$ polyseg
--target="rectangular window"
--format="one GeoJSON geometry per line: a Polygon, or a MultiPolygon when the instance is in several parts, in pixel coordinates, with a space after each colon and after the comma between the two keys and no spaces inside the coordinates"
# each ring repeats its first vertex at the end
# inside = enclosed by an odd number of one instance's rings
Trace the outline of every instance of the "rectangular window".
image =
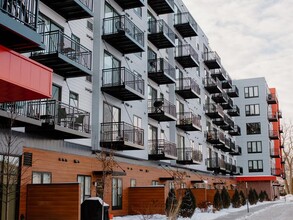
{"type": "Polygon", "coordinates": [[[249,87],[244,87],[244,94],[245,98],[249,98],[258,97],[259,95],[258,86],[253,86],[249,87]]]}
{"type": "Polygon", "coordinates": [[[151,185],[154,186],[159,185],[159,181],[155,180],[152,180],[151,185]]]}
{"type": "Polygon", "coordinates": [[[52,99],[59,101],[61,101],[61,93],[62,89],[61,86],[60,86],[53,84],[52,87],[52,99]]]}
{"type": "Polygon", "coordinates": [[[91,192],[90,194],[91,188],[90,189],[91,185],[91,178],[90,176],[78,175],[77,178],[81,188],[81,199],[80,197],[81,203],[87,198],[91,197],[91,192]]]}
{"type": "Polygon", "coordinates": [[[141,128],[142,126],[142,119],[139,117],[135,115],[133,117],[133,125],[136,127],[141,128]]]}
{"type": "Polygon", "coordinates": [[[257,122],[258,123],[247,123],[246,126],[247,135],[257,134],[261,134],[261,123],[257,122]]]}
{"type": "Polygon", "coordinates": [[[51,173],[47,172],[32,172],[32,184],[47,184],[51,183],[51,173]]]}
{"type": "Polygon", "coordinates": [[[247,105],[245,106],[245,110],[246,116],[255,116],[260,115],[260,108],[259,104],[250,104],[252,105],[247,105]]]}
{"type": "Polygon", "coordinates": [[[247,142],[247,149],[248,153],[261,153],[262,151],[262,142],[260,141],[251,141],[247,142]]]}
{"type": "Polygon", "coordinates": [[[73,107],[77,107],[78,109],[79,103],[79,96],[78,94],[71,91],[70,90],[69,97],[69,105],[73,107]]]}
{"type": "Polygon", "coordinates": [[[112,181],[112,208],[113,210],[117,210],[122,209],[122,179],[117,178],[113,178],[112,181]]]}
{"type": "Polygon", "coordinates": [[[261,160],[249,160],[248,163],[249,172],[263,172],[263,161],[261,160]]]}
{"type": "Polygon", "coordinates": [[[91,31],[93,31],[93,21],[91,20],[87,20],[87,28],[91,31]]]}
{"type": "Polygon", "coordinates": [[[136,179],[130,179],[130,187],[136,187],[136,179]]]}

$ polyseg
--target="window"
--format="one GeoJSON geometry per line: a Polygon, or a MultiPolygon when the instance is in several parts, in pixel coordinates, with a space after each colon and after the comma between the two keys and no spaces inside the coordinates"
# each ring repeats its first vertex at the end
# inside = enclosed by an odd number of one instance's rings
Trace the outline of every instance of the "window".
{"type": "Polygon", "coordinates": [[[135,13],[136,14],[140,17],[142,17],[142,8],[140,7],[136,8],[133,9],[135,13]]]}
{"type": "Polygon", "coordinates": [[[133,125],[136,127],[141,128],[142,124],[142,119],[139,117],[135,115],[133,117],[133,125]]]}
{"type": "Polygon", "coordinates": [[[91,20],[87,20],[87,28],[91,31],[93,31],[93,21],[91,20]]]}
{"type": "Polygon", "coordinates": [[[121,113],[120,109],[110,104],[106,103],[104,103],[103,108],[103,121],[104,123],[111,122],[120,122],[121,113]]]}
{"type": "Polygon", "coordinates": [[[260,108],[259,104],[250,104],[252,105],[247,105],[245,106],[245,110],[246,116],[253,116],[260,115],[260,108]]]}
{"type": "Polygon", "coordinates": [[[186,183],[181,183],[180,186],[181,189],[185,189],[186,187],[186,183]]]}
{"type": "Polygon", "coordinates": [[[91,189],[90,191],[91,183],[91,178],[90,176],[78,175],[77,178],[81,188],[81,204],[87,197],[88,199],[91,195],[90,194],[91,189]]]}
{"type": "Polygon", "coordinates": [[[245,98],[249,98],[258,97],[259,95],[258,86],[253,86],[249,87],[244,87],[244,94],[245,98]]]}
{"type": "Polygon", "coordinates": [[[155,180],[152,180],[151,185],[154,186],[159,185],[159,181],[155,180]]]}
{"type": "Polygon", "coordinates": [[[92,82],[92,76],[91,75],[87,75],[89,76],[85,76],[87,77],[85,78],[87,82],[93,83],[92,82]]]}
{"type": "Polygon", "coordinates": [[[248,163],[249,172],[263,172],[263,161],[261,160],[249,160],[248,163]]]}
{"type": "Polygon", "coordinates": [[[51,173],[47,172],[32,172],[32,184],[46,184],[51,183],[51,173]]]}
{"type": "Polygon", "coordinates": [[[115,210],[122,209],[122,179],[117,178],[113,178],[112,181],[112,209],[115,210]]]}
{"type": "Polygon", "coordinates": [[[261,134],[261,125],[258,121],[258,123],[247,123],[246,126],[247,135],[256,134],[261,134]]]}
{"type": "Polygon", "coordinates": [[[80,50],[80,38],[73,34],[71,34],[71,40],[72,38],[71,46],[72,50],[76,52],[79,52],[80,50]]]}
{"type": "Polygon", "coordinates": [[[136,179],[130,179],[130,187],[136,187],[136,179]]]}
{"type": "Polygon", "coordinates": [[[169,189],[174,189],[175,187],[173,180],[172,182],[169,182],[169,189]]]}
{"type": "Polygon", "coordinates": [[[262,142],[260,141],[251,141],[247,142],[247,147],[248,153],[261,153],[262,151],[262,142]]]}
{"type": "Polygon", "coordinates": [[[53,84],[52,87],[52,99],[59,101],[61,101],[61,96],[62,90],[61,86],[60,86],[53,84]]]}
{"type": "Polygon", "coordinates": [[[70,90],[69,97],[69,105],[73,107],[78,107],[79,105],[79,98],[78,94],[71,91],[70,90]]]}

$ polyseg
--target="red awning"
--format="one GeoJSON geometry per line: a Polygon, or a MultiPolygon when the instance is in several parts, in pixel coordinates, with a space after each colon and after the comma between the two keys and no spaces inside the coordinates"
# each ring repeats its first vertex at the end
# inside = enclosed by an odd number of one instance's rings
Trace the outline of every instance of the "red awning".
{"type": "Polygon", "coordinates": [[[46,98],[50,98],[52,94],[52,69],[51,69],[28,58],[16,52],[4,47],[0,45],[0,102],[9,102],[29,100],[46,98]]]}
{"type": "Polygon", "coordinates": [[[247,182],[262,181],[275,181],[276,179],[276,177],[274,176],[238,176],[240,177],[236,177],[236,180],[239,182],[247,182]]]}

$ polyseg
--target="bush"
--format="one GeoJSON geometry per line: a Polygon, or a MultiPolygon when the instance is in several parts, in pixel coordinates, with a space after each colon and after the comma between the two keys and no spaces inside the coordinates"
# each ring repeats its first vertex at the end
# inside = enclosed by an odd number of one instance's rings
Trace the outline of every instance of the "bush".
{"type": "Polygon", "coordinates": [[[214,194],[213,207],[217,210],[221,210],[223,206],[222,200],[221,197],[220,193],[217,189],[215,196],[214,194]]]}
{"type": "Polygon", "coordinates": [[[253,191],[255,199],[255,204],[259,201],[259,197],[258,194],[255,189],[253,191]]]}
{"type": "Polygon", "coordinates": [[[168,196],[166,200],[165,211],[167,216],[170,216],[168,215],[173,214],[174,210],[175,210],[178,203],[174,189],[173,188],[169,190],[168,196]]]}
{"type": "Polygon", "coordinates": [[[264,201],[265,197],[265,195],[263,191],[261,191],[259,195],[259,201],[262,202],[264,201]]]}
{"type": "Polygon", "coordinates": [[[258,197],[256,191],[250,188],[248,196],[248,200],[251,205],[253,205],[257,203],[258,199],[258,197]]]}
{"type": "Polygon", "coordinates": [[[196,207],[196,203],[195,198],[191,190],[190,189],[186,189],[184,196],[182,200],[182,201],[179,212],[179,216],[186,218],[191,218],[193,214],[196,207]]]}
{"type": "Polygon", "coordinates": [[[246,198],[242,190],[240,192],[240,202],[242,206],[246,205],[246,198]]]}
{"type": "Polygon", "coordinates": [[[229,194],[226,188],[224,186],[221,193],[221,196],[223,204],[223,208],[229,208],[231,203],[230,195],[229,194]]]}
{"type": "Polygon", "coordinates": [[[237,208],[241,207],[241,198],[237,189],[233,192],[235,193],[233,194],[231,202],[232,202],[232,206],[233,208],[237,208]]]}
{"type": "Polygon", "coordinates": [[[264,201],[269,201],[269,199],[268,195],[266,191],[262,192],[264,193],[264,201]]]}

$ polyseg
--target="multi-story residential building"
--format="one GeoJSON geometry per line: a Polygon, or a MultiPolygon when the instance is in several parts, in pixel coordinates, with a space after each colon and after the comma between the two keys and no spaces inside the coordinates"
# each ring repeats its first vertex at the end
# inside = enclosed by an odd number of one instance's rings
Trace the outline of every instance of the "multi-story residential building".
{"type": "MultiPolygon", "coordinates": [[[[197,201],[211,200],[215,188],[226,186],[229,190],[236,186],[234,175],[241,175],[243,171],[235,157],[241,154],[242,145],[235,142],[235,136],[240,135],[240,128],[234,120],[240,113],[236,100],[239,94],[237,86],[233,84],[217,53],[210,48],[208,39],[181,0],[124,0],[94,1],[74,0],[55,2],[44,0],[33,0],[15,4],[15,0],[0,0],[0,26],[1,72],[0,120],[7,126],[1,130],[1,135],[12,127],[12,135],[21,140],[12,156],[17,159],[21,171],[25,170],[16,183],[15,198],[11,203],[11,218],[39,219],[43,215],[71,219],[78,219],[81,203],[88,197],[101,196],[101,183],[104,172],[102,161],[95,155],[104,152],[115,157],[114,165],[106,173],[110,180],[104,191],[104,199],[110,206],[110,211],[115,215],[137,214],[139,204],[149,204],[155,197],[159,203],[155,212],[162,213],[167,191],[179,180],[181,187],[203,188],[205,193],[197,195],[197,201]],[[12,118],[13,124],[6,125],[12,118]],[[49,210],[63,210],[54,213],[49,210]],[[162,185],[155,188],[150,185],[162,185]]],[[[8,151],[2,150],[1,162],[5,165],[8,151]]],[[[2,202],[1,215],[3,215],[4,206],[2,202]]]]}
{"type": "Polygon", "coordinates": [[[282,117],[276,92],[276,89],[268,87],[265,78],[253,78],[233,81],[239,89],[239,99],[234,102],[239,106],[241,114],[235,121],[240,127],[242,131],[242,135],[236,138],[236,142],[242,146],[242,156],[238,157],[237,161],[243,168],[243,177],[237,177],[237,180],[243,182],[248,182],[250,187],[258,189],[259,191],[264,189],[273,196],[278,196],[278,185],[277,177],[281,177],[285,178],[284,173],[283,161],[281,151],[281,138],[280,134],[282,131],[280,121],[282,117]]]}

